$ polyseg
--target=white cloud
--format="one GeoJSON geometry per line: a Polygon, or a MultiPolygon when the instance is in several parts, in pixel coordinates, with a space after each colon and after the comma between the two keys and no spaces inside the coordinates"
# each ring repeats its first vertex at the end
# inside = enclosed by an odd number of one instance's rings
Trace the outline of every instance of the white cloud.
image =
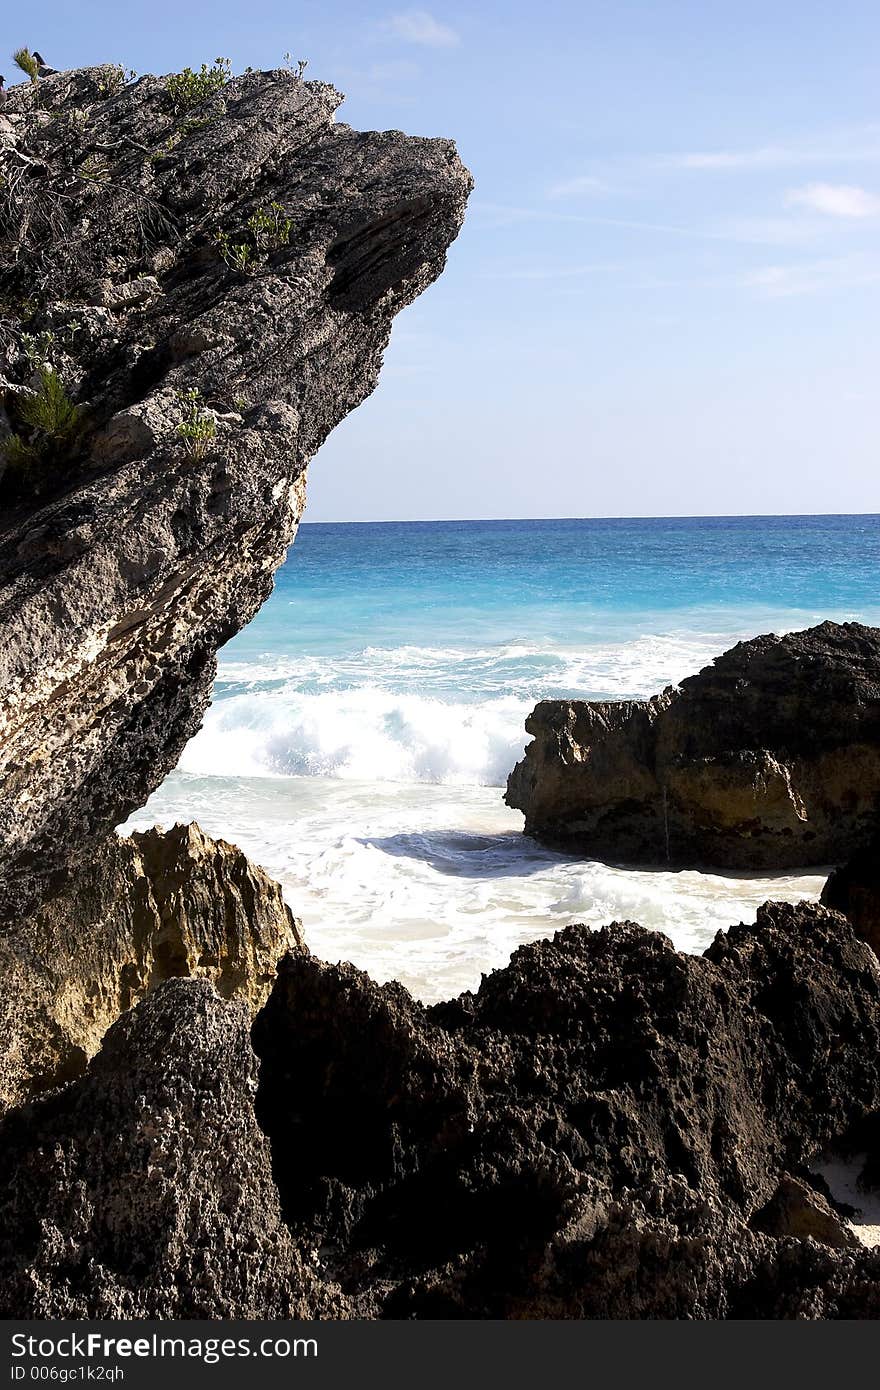
{"type": "Polygon", "coordinates": [[[699,170],[727,170],[775,168],[814,161],[815,156],[810,153],[782,147],[767,147],[744,151],[723,151],[686,153],[667,157],[664,162],[679,168],[699,170]]]}
{"type": "Polygon", "coordinates": [[[450,27],[440,22],[426,10],[412,9],[392,15],[384,27],[388,31],[404,41],[419,45],[431,47],[450,47],[459,44],[459,35],[450,27]]]}
{"type": "Polygon", "coordinates": [[[771,144],[748,149],[687,152],[659,157],[660,166],[699,171],[756,171],[809,166],[819,164],[875,163],[880,161],[880,132],[874,127],[866,127],[857,132],[841,132],[790,144],[771,144]]]}
{"type": "Polygon", "coordinates": [[[839,258],[800,264],[767,266],[747,273],[743,278],[742,284],[769,297],[778,298],[809,294],[829,290],[859,288],[880,284],[880,266],[859,259],[839,258]]]}
{"type": "Polygon", "coordinates": [[[561,198],[602,194],[606,188],[605,184],[599,179],[592,176],[582,175],[572,177],[552,185],[548,190],[547,196],[551,198],[561,198]]]}
{"type": "Polygon", "coordinates": [[[790,191],[786,201],[791,205],[800,206],[835,217],[858,219],[877,216],[880,212],[880,197],[858,186],[812,183],[803,188],[790,191]]]}

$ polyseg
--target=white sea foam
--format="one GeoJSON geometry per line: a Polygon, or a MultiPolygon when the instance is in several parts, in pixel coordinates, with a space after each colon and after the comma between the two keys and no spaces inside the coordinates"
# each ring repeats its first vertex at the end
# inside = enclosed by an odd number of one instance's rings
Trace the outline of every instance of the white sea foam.
{"type": "Polygon", "coordinates": [[[645,696],[698,670],[733,641],[730,633],[670,633],[640,635],[628,641],[571,647],[557,641],[509,641],[481,647],[423,647],[412,645],[384,648],[369,646],[353,653],[295,656],[267,653],[245,660],[222,660],[218,677],[223,689],[248,689],[287,685],[301,689],[348,688],[365,683],[397,691],[490,695],[552,696],[576,694],[583,698],[645,696]]]}
{"type": "Polygon", "coordinates": [[[349,959],[381,980],[398,978],[423,1000],[437,1000],[478,985],[481,973],[505,964],[515,947],[577,921],[596,926],[626,918],[667,933],[680,949],[703,950],[717,930],[753,917],[756,906],[768,898],[816,897],[825,878],[821,873],[764,878],[618,869],[553,853],[521,835],[522,816],[503,805],[499,788],[363,781],[321,777],[221,778],[174,774],[131,823],[140,825],[196,818],[208,832],[233,840],[282,883],[288,903],[303,920],[310,947],[329,960],[349,959]]]}
{"type": "Polygon", "coordinates": [[[183,771],[205,775],[240,776],[316,776],[376,782],[500,785],[521,754],[525,743],[524,720],[533,703],[514,696],[468,705],[367,687],[316,694],[283,688],[273,692],[261,691],[224,699],[210,711],[203,729],[185,751],[180,766],[183,771]]]}
{"type": "Polygon", "coordinates": [[[426,647],[413,644],[293,657],[274,654],[221,662],[217,698],[174,774],[132,822],[137,825],[197,818],[208,832],[233,840],[279,879],[314,951],[329,959],[350,959],[380,979],[398,978],[426,1001],[478,986],[481,972],[503,965],[517,946],[579,920],[594,926],[625,917],[665,932],[684,950],[703,949],[718,929],[751,917],[764,899],[817,896],[824,878],[820,873],[766,879],[622,870],[553,853],[521,836],[522,816],[504,806],[500,789],[527,741],[524,720],[539,697],[645,697],[700,668],[744,633],[731,626],[727,631],[670,631],[583,646],[521,638],[513,631],[496,644],[426,647]]]}
{"type": "Polygon", "coordinates": [[[525,719],[537,699],[580,695],[594,698],[648,695],[705,664],[721,647],[718,634],[667,634],[575,650],[558,645],[512,641],[478,649],[403,647],[388,649],[369,648],[341,657],[271,658],[223,663],[220,672],[221,696],[207,714],[204,727],[185,751],[180,767],[191,774],[227,776],[315,776],[382,782],[501,786],[526,745],[525,719]]]}

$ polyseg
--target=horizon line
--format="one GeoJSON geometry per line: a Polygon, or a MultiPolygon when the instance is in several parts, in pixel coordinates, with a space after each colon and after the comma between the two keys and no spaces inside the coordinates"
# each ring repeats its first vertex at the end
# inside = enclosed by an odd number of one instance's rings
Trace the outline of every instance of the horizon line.
{"type": "Polygon", "coordinates": [[[474,524],[522,522],[615,520],[620,521],[709,521],[718,520],[821,519],[880,518],[880,512],[864,512],[748,513],[652,514],[600,514],[589,516],[525,516],[491,517],[378,518],[338,520],[326,519],[309,521],[304,519],[299,523],[300,527],[310,525],[393,525],[474,524]]]}

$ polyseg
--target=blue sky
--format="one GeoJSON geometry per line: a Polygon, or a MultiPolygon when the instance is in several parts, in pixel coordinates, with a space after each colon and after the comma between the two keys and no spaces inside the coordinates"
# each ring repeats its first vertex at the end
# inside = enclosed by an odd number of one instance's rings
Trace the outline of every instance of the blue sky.
{"type": "Polygon", "coordinates": [[[98,3],[30,3],[26,20],[5,23],[7,50],[27,42],[59,67],[115,59],[142,71],[169,71],[227,54],[236,68],[277,66],[285,52],[309,60],[308,75],[330,80],[348,95],[339,117],[357,126],[454,137],[477,182],[466,224],[440,282],[398,320],[379,389],[328,441],[311,470],[309,520],[880,511],[880,426],[877,401],[880,255],[880,7],[868,0],[762,0],[509,4],[280,3],[276,0],[98,3]]]}

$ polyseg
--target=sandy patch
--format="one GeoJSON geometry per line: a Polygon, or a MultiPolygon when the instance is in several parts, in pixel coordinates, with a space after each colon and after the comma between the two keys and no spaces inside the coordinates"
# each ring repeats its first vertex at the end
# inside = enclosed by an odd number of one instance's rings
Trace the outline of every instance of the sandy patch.
{"type": "Polygon", "coordinates": [[[858,1178],[866,1159],[866,1154],[857,1154],[848,1159],[833,1156],[812,1166],[812,1171],[824,1178],[835,1200],[848,1205],[856,1209],[856,1215],[846,1223],[864,1245],[869,1248],[880,1244],[880,1190],[864,1191],[858,1185],[858,1178]]]}

